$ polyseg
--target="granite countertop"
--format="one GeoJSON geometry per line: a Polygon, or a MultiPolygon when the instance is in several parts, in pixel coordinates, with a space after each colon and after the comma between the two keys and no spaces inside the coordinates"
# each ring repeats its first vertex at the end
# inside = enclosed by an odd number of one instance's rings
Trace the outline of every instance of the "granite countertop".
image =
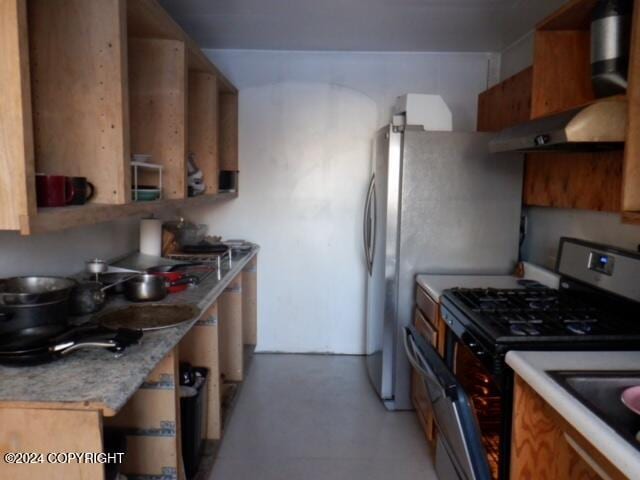
{"type": "MultiPolygon", "coordinates": [[[[174,347],[215,301],[234,278],[258,252],[259,247],[255,246],[251,251],[234,255],[231,270],[224,261],[220,281],[215,273],[210,275],[197,287],[188,289],[183,292],[170,295],[159,303],[174,304],[189,304],[197,307],[201,314],[189,321],[179,326],[161,330],[145,332],[140,344],[127,348],[122,356],[118,357],[105,350],[80,350],[62,359],[43,365],[27,367],[14,367],[0,366],[0,403],[19,405],[25,408],[44,408],[56,404],[57,408],[73,408],[100,409],[107,417],[116,414],[137,390],[155,367],[174,347]]],[[[110,302],[100,313],[132,303],[119,299],[110,302]]],[[[139,260],[138,256],[132,256],[129,260],[134,262],[139,260]]],[[[76,323],[87,321],[87,317],[79,319],[76,323]]],[[[118,264],[127,264],[127,258],[118,264]]]]}
{"type": "Polygon", "coordinates": [[[640,452],[617,433],[576,398],[555,381],[547,372],[556,370],[579,371],[638,371],[640,367],[640,352],[528,352],[510,351],[506,357],[506,363],[580,433],[613,464],[623,473],[630,478],[640,478],[640,452]]]}
{"type": "MultiPolygon", "coordinates": [[[[439,300],[445,290],[452,288],[494,288],[507,289],[524,288],[517,283],[520,278],[510,275],[489,275],[467,274],[455,275],[425,274],[416,276],[417,283],[428,292],[433,299],[439,300]]],[[[535,280],[551,288],[558,288],[558,277],[556,274],[536,265],[524,262],[524,279],[535,280]]]]}

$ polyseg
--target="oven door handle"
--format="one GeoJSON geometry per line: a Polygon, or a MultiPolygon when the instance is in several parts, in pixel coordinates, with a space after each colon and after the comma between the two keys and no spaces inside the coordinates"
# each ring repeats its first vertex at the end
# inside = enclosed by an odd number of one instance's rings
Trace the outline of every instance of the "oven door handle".
{"type": "MultiPolygon", "coordinates": [[[[451,401],[455,401],[458,396],[458,391],[457,380],[448,378],[451,375],[446,366],[433,347],[429,345],[413,327],[409,326],[404,328],[404,344],[406,353],[410,363],[437,391],[442,391],[451,401]],[[418,359],[418,355],[422,357],[426,357],[424,363],[418,359]],[[416,352],[421,351],[420,355],[416,352]]],[[[438,398],[433,398],[434,403],[438,398]]]]}

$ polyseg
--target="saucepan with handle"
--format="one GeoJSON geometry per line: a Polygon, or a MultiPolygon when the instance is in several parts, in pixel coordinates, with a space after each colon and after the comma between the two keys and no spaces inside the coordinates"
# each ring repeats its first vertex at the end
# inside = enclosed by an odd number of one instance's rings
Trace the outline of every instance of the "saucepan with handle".
{"type": "Polygon", "coordinates": [[[197,277],[189,276],[180,276],[183,277],[175,281],[171,281],[164,277],[168,274],[142,274],[124,283],[125,285],[125,295],[128,300],[135,302],[141,302],[158,301],[165,298],[172,288],[184,285],[185,287],[197,281],[197,277]]]}

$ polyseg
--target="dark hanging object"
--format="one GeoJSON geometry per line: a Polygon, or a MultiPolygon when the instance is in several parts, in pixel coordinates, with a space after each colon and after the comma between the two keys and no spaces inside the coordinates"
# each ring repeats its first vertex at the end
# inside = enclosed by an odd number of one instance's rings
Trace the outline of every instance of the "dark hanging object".
{"type": "Polygon", "coordinates": [[[625,93],[627,88],[627,79],[629,59],[631,20],[633,5],[633,0],[598,0],[592,15],[591,32],[591,60],[593,85],[597,97],[603,97],[625,93]]]}

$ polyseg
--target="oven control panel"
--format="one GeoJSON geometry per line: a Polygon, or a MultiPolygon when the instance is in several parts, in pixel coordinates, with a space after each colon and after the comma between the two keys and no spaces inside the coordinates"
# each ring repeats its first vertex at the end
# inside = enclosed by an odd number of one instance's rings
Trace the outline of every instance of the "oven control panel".
{"type": "Polygon", "coordinates": [[[640,253],[604,245],[571,238],[562,238],[557,261],[556,272],[563,277],[578,281],[606,292],[614,294],[636,302],[640,302],[640,284],[637,280],[640,276],[640,253]]]}
{"type": "Polygon", "coordinates": [[[593,271],[609,276],[613,275],[615,261],[615,257],[611,255],[605,254],[600,252],[592,251],[589,256],[588,264],[588,268],[593,271]]]}

